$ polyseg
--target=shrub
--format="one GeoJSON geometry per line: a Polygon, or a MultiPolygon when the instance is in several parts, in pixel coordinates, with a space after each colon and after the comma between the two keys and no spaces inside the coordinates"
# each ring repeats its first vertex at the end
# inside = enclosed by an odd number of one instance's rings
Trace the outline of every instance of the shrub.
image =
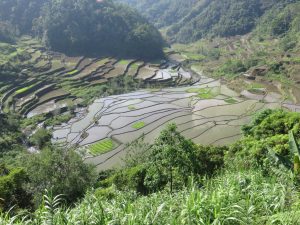
{"type": "Polygon", "coordinates": [[[14,211],[15,210],[22,208],[30,208],[32,207],[31,202],[32,196],[24,189],[24,185],[28,182],[28,176],[23,168],[14,168],[10,169],[5,166],[4,164],[0,165],[0,212],[3,211],[1,210],[6,211],[14,207],[14,211]]]}
{"type": "Polygon", "coordinates": [[[41,149],[47,145],[48,143],[49,145],[52,136],[49,130],[42,128],[40,129],[38,129],[30,138],[30,143],[34,144],[36,146],[40,149],[41,149]]]}
{"type": "Polygon", "coordinates": [[[202,176],[206,176],[213,175],[216,171],[224,166],[224,156],[228,149],[227,147],[223,147],[205,146],[198,145],[195,151],[195,160],[196,162],[194,163],[195,167],[194,169],[196,174],[202,176]]]}
{"type": "Polygon", "coordinates": [[[63,194],[65,199],[69,203],[75,202],[79,198],[83,196],[86,190],[92,186],[95,182],[96,175],[92,166],[84,163],[79,155],[72,150],[65,150],[57,148],[46,148],[41,151],[41,153],[33,155],[29,155],[25,160],[25,167],[28,174],[30,182],[29,181],[28,189],[35,197],[35,204],[39,203],[45,190],[49,191],[54,195],[63,194]]]}
{"type": "Polygon", "coordinates": [[[257,166],[257,164],[261,166],[263,165],[267,157],[268,153],[268,149],[273,149],[273,151],[281,157],[287,157],[289,154],[289,132],[293,131],[297,140],[300,136],[299,126],[300,124],[300,116],[298,113],[283,111],[285,110],[272,110],[268,109],[268,110],[263,111],[255,116],[250,124],[247,125],[242,128],[244,136],[242,139],[235,143],[231,146],[228,153],[226,157],[229,164],[232,158],[238,158],[243,159],[243,163],[253,166],[257,166]]]}
{"type": "Polygon", "coordinates": [[[246,72],[248,68],[247,68],[241,60],[228,60],[228,61],[224,63],[224,64],[220,66],[216,72],[216,75],[221,76],[232,76],[239,75],[239,73],[246,72]]]}
{"type": "Polygon", "coordinates": [[[147,190],[144,184],[145,175],[147,170],[145,169],[143,165],[141,165],[134,167],[130,168],[120,171],[113,176],[113,182],[119,190],[133,190],[141,194],[146,194],[147,190]]]}
{"type": "Polygon", "coordinates": [[[260,139],[277,135],[278,134],[288,134],[291,129],[298,138],[300,135],[300,128],[299,130],[300,122],[300,114],[293,112],[287,112],[283,110],[272,110],[268,109],[256,115],[250,124],[243,127],[242,129],[245,136],[251,136],[257,139],[260,139]]]}

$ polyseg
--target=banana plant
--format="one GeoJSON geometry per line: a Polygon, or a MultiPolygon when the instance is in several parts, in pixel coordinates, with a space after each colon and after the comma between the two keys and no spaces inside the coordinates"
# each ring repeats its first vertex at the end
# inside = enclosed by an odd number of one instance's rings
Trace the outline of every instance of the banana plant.
{"type": "Polygon", "coordinates": [[[299,177],[300,171],[300,152],[299,145],[296,140],[293,131],[289,131],[289,147],[291,158],[292,159],[288,159],[277,154],[270,148],[268,150],[268,158],[279,167],[279,170],[276,170],[276,173],[283,175],[284,171],[289,171],[293,174],[292,175],[294,178],[299,177]]]}
{"type": "Polygon", "coordinates": [[[291,131],[290,130],[289,137],[289,148],[293,157],[293,170],[295,175],[299,175],[300,173],[300,151],[299,146],[296,140],[293,132],[291,131]]]}

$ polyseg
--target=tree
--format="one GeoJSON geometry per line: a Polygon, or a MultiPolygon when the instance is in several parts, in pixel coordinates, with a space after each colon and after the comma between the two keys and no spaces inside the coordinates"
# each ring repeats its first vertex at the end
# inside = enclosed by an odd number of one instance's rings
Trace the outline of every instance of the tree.
{"type": "Polygon", "coordinates": [[[49,2],[50,0],[15,0],[1,0],[0,3],[0,20],[5,21],[7,21],[19,30],[21,34],[30,34],[32,31],[32,24],[35,18],[38,18],[40,14],[41,9],[45,3],[49,2]]]}
{"type": "Polygon", "coordinates": [[[6,22],[4,22],[0,21],[0,42],[14,43],[13,42],[15,41],[16,33],[15,29],[14,28],[10,23],[6,22]]]}
{"type": "Polygon", "coordinates": [[[32,208],[31,202],[32,196],[25,190],[24,186],[28,181],[28,176],[23,168],[13,168],[11,169],[2,164],[0,166],[0,211],[6,211],[11,209],[13,206],[15,210],[22,208],[32,208]]]}
{"type": "Polygon", "coordinates": [[[187,139],[178,132],[175,124],[170,124],[160,134],[153,144],[148,144],[144,142],[143,135],[139,140],[135,141],[128,146],[128,154],[126,158],[126,167],[109,177],[105,176],[99,183],[101,187],[106,188],[113,184],[120,190],[133,190],[140,194],[147,194],[165,189],[167,187],[172,193],[174,189],[179,189],[187,185],[190,178],[192,177],[197,179],[203,176],[211,176],[224,165],[224,157],[227,147],[202,146],[194,144],[192,141],[187,139]]]}
{"type": "Polygon", "coordinates": [[[38,130],[30,137],[30,142],[36,146],[40,149],[42,149],[48,142],[49,144],[52,136],[49,130],[42,128],[38,130]]]}
{"type": "Polygon", "coordinates": [[[22,149],[22,140],[23,136],[19,128],[19,122],[18,118],[14,115],[6,114],[1,114],[0,112],[0,155],[2,155],[8,153],[9,151],[18,150],[22,149]]]}
{"type": "Polygon", "coordinates": [[[173,185],[175,180],[176,180],[180,183],[186,184],[188,180],[188,176],[194,174],[195,163],[195,153],[196,145],[191,141],[186,139],[176,130],[177,126],[174,124],[169,124],[166,129],[161,132],[160,136],[156,139],[154,144],[151,149],[151,153],[150,155],[149,162],[146,167],[147,169],[145,180],[145,184],[149,189],[156,190],[163,187],[169,182],[170,192],[172,192],[174,187],[173,185]]]}
{"type": "Polygon", "coordinates": [[[116,4],[112,1],[76,0],[65,0],[63,1],[53,0],[46,4],[42,11],[41,16],[35,22],[35,30],[43,37],[45,42],[51,49],[72,54],[99,55],[108,55],[150,58],[163,56],[162,48],[163,44],[162,38],[158,30],[151,25],[135,11],[127,7],[116,4]]]}
{"type": "Polygon", "coordinates": [[[214,175],[215,171],[216,171],[224,166],[224,157],[226,151],[227,153],[228,149],[229,148],[225,146],[221,147],[211,146],[207,146],[197,145],[197,147],[195,151],[195,164],[194,162],[195,169],[194,167],[195,174],[202,176],[209,176],[214,175]]]}
{"type": "Polygon", "coordinates": [[[53,50],[63,52],[69,54],[112,56],[154,58],[163,56],[163,40],[158,30],[134,10],[110,0],[97,1],[95,0],[0,0],[0,21],[6,21],[0,23],[0,40],[10,41],[12,36],[16,34],[31,34],[41,38],[46,46],[53,50]]]}
{"type": "Polygon", "coordinates": [[[65,199],[69,203],[75,202],[79,198],[83,196],[86,190],[94,184],[96,175],[94,169],[91,165],[85,164],[79,155],[73,150],[65,150],[57,148],[45,148],[38,154],[28,156],[25,162],[25,167],[28,174],[30,182],[29,181],[28,189],[35,197],[35,202],[36,204],[40,202],[43,194],[46,189],[54,195],[63,194],[65,199]]]}

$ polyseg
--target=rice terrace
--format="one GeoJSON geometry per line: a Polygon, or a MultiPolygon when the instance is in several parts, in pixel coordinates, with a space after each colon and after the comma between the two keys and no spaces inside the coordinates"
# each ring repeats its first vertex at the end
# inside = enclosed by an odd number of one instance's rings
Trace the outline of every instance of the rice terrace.
{"type": "MultiPolygon", "coordinates": [[[[67,121],[53,126],[54,131],[52,141],[62,146],[74,146],[84,155],[85,161],[96,165],[99,170],[109,169],[122,165],[123,159],[127,153],[127,145],[145,135],[145,141],[150,142],[155,139],[162,129],[169,123],[176,123],[180,132],[197,143],[208,145],[223,145],[232,143],[240,138],[242,126],[248,123],[254,114],[268,108],[286,108],[297,112],[300,108],[277,93],[249,80],[251,90],[243,90],[240,94],[228,88],[220,79],[207,78],[195,68],[184,68],[182,64],[186,58],[179,53],[167,51],[168,59],[160,62],[147,62],[131,59],[68,57],[62,54],[47,52],[37,42],[32,39],[24,37],[10,54],[14,54],[14,51],[22,51],[28,53],[28,61],[22,63],[35,62],[34,68],[30,68],[30,78],[1,88],[2,95],[2,111],[16,111],[28,118],[33,118],[43,115],[54,116],[62,115],[71,110],[75,111],[73,118],[67,116],[67,121]],[[92,102],[85,103],[90,91],[102,85],[124,77],[131,77],[130,82],[139,83],[135,90],[122,90],[123,94],[113,94],[96,99],[92,102]]],[[[117,80],[115,85],[119,85],[117,80]]]]}
{"type": "Polygon", "coordinates": [[[22,0],[0,0],[0,224],[65,225],[73,224],[122,225],[246,225],[295,225],[300,223],[300,0],[22,0]]]}
{"type": "Polygon", "coordinates": [[[177,124],[180,132],[185,136],[198,143],[209,145],[223,145],[232,143],[240,138],[241,132],[241,126],[247,124],[253,115],[258,112],[268,108],[273,109],[283,107],[298,111],[300,108],[290,103],[282,101],[279,96],[274,93],[269,93],[262,95],[254,95],[243,97],[228,88],[218,80],[201,77],[200,81],[193,85],[189,86],[169,88],[164,88],[157,90],[141,90],[127,94],[117,95],[101,98],[94,101],[87,109],[83,109],[78,115],[67,123],[54,127],[53,141],[64,144],[65,143],[78,146],[86,151],[86,161],[97,165],[99,169],[109,169],[119,164],[122,164],[122,159],[126,154],[126,144],[135,140],[145,134],[145,141],[151,142],[157,136],[167,123],[173,122],[177,124]],[[95,155],[95,145],[100,144],[105,140],[109,140],[110,151],[106,152],[100,151],[100,153],[95,155]]]}

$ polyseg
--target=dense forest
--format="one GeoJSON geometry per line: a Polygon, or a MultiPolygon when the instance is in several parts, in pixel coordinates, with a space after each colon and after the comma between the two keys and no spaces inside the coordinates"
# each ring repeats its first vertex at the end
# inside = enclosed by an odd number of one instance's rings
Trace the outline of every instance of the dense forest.
{"type": "MultiPolygon", "coordinates": [[[[202,38],[219,36],[226,37],[245,34],[253,30],[260,21],[266,21],[265,17],[268,15],[273,15],[273,17],[277,17],[277,20],[284,21],[278,18],[278,12],[286,6],[297,1],[298,0],[281,0],[277,1],[271,0],[241,0],[209,1],[205,0],[197,1],[184,1],[185,3],[178,4],[178,1],[168,1],[169,6],[167,11],[162,6],[167,2],[163,0],[159,1],[145,1],[121,0],[120,1],[128,3],[135,7],[144,15],[159,27],[167,27],[167,36],[171,41],[184,43],[193,42],[202,38]]],[[[268,24],[272,24],[269,20],[268,24]]]]}
{"type": "Polygon", "coordinates": [[[135,11],[127,7],[116,4],[109,0],[102,1],[84,0],[76,0],[58,1],[54,0],[44,1],[35,0],[25,1],[4,1],[0,1],[0,37],[2,41],[12,41],[15,35],[30,34],[42,39],[45,45],[51,49],[57,51],[61,51],[69,54],[104,55],[134,56],[145,58],[162,57],[162,51],[163,41],[158,31],[135,11]]]}

